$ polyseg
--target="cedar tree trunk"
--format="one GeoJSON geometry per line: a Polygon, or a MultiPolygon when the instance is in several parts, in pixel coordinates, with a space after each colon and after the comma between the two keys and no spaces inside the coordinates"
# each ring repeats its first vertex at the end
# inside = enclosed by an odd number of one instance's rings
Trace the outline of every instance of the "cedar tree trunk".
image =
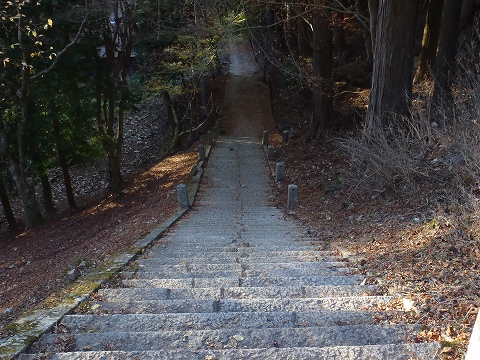
{"type": "Polygon", "coordinates": [[[299,57],[306,58],[312,56],[311,35],[311,30],[306,21],[303,17],[297,17],[296,26],[298,49],[298,53],[299,57]]]}
{"type": "Polygon", "coordinates": [[[76,204],[74,196],[67,158],[65,152],[61,135],[60,122],[56,110],[55,106],[51,103],[51,109],[53,116],[52,118],[54,134],[56,143],[56,147],[60,165],[62,171],[65,189],[68,202],[70,210],[74,210],[76,208],[76,204]]]}
{"type": "Polygon", "coordinates": [[[372,37],[369,27],[370,29],[369,19],[370,17],[368,4],[368,0],[356,0],[356,10],[358,14],[358,18],[360,29],[362,33],[364,40],[367,57],[367,64],[373,64],[373,52],[372,37]]]}
{"type": "MultiPolygon", "coordinates": [[[[30,75],[30,69],[25,65],[22,70],[22,84],[20,94],[20,101],[21,115],[17,125],[17,152],[18,160],[11,155],[9,161],[9,167],[12,175],[15,181],[22,201],[26,223],[26,231],[43,222],[43,216],[38,203],[34,188],[27,174],[27,162],[24,145],[25,139],[25,134],[28,116],[28,102],[30,75]]],[[[28,56],[24,54],[24,60],[28,56]]]]}
{"type": "Polygon", "coordinates": [[[370,31],[372,43],[372,46],[373,54],[375,54],[376,39],[378,19],[378,14],[380,5],[380,1],[385,2],[382,0],[368,0],[369,17],[370,21],[370,31]]]}
{"type": "Polygon", "coordinates": [[[165,89],[162,94],[164,100],[167,108],[168,117],[170,128],[173,133],[171,142],[169,147],[166,153],[167,156],[171,154],[177,147],[179,142],[181,129],[181,124],[176,111],[174,107],[173,101],[169,93],[165,89]]]}
{"type": "Polygon", "coordinates": [[[14,229],[18,226],[17,225],[11,206],[6,188],[4,183],[0,178],[0,198],[2,205],[4,211],[5,217],[10,228],[14,229]]]}
{"type": "Polygon", "coordinates": [[[133,15],[135,3],[124,0],[115,0],[113,13],[106,16],[104,26],[105,66],[105,87],[97,83],[97,120],[99,131],[102,136],[104,148],[106,152],[108,160],[110,190],[119,195],[123,194],[123,181],[121,173],[121,163],[123,150],[124,124],[124,113],[129,92],[127,79],[133,43],[133,33],[135,25],[133,15]],[[102,99],[102,89],[104,91],[102,99]]]}
{"type": "Polygon", "coordinates": [[[415,83],[430,79],[430,74],[433,69],[437,52],[437,48],[441,25],[442,19],[444,0],[430,0],[429,2],[426,21],[423,35],[421,52],[417,69],[414,80],[415,83]]]}
{"type": "MultiPolygon", "coordinates": [[[[332,117],[334,113],[333,108],[334,83],[333,79],[332,50],[333,46],[332,41],[332,32],[329,26],[329,19],[326,8],[319,8],[315,10],[313,14],[314,47],[313,60],[313,112],[308,135],[307,142],[317,137],[317,133],[323,134],[327,123],[332,121],[332,117]]],[[[319,5],[324,5],[326,1],[321,1],[319,5]]]]}
{"type": "Polygon", "coordinates": [[[42,200],[43,206],[45,211],[48,216],[53,216],[57,214],[57,210],[54,204],[51,186],[49,181],[48,176],[45,172],[44,174],[40,174],[39,177],[41,183],[42,191],[42,200]]]}
{"type": "Polygon", "coordinates": [[[453,105],[453,98],[451,90],[451,84],[455,70],[455,59],[457,48],[456,44],[458,35],[460,30],[460,23],[462,6],[463,0],[445,0],[437,57],[434,68],[434,83],[433,104],[434,108],[432,113],[435,114],[437,109],[441,106],[445,109],[451,109],[453,105]]]}
{"type": "Polygon", "coordinates": [[[416,20],[417,22],[418,0],[399,1],[381,0],[379,10],[376,37],[376,41],[372,79],[372,86],[367,114],[367,129],[373,129],[379,126],[388,125],[396,115],[408,116],[411,99],[416,20]]]}

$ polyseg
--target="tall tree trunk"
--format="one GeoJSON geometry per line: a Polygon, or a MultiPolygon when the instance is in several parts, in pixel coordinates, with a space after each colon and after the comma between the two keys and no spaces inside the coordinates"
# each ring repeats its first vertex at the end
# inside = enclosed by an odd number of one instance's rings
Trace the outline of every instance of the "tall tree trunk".
{"type": "Polygon", "coordinates": [[[61,157],[59,153],[59,158],[60,166],[62,170],[62,172],[64,183],[67,199],[69,206],[70,210],[74,210],[77,206],[75,200],[72,184],[69,168],[68,162],[65,156],[63,154],[61,157]]]}
{"type": "Polygon", "coordinates": [[[30,41],[36,36],[26,16],[23,12],[24,3],[28,3],[30,1],[16,1],[17,9],[17,15],[15,19],[17,25],[16,30],[17,44],[21,52],[21,84],[18,92],[20,100],[20,118],[17,124],[17,151],[16,158],[10,156],[10,162],[9,166],[12,176],[17,183],[17,187],[22,199],[23,205],[25,210],[26,224],[27,230],[38,224],[43,220],[42,214],[40,210],[33,185],[32,185],[27,172],[28,168],[28,164],[25,152],[25,136],[28,120],[28,104],[30,85],[31,82],[41,79],[55,68],[59,58],[72,46],[80,39],[87,18],[85,17],[73,40],[66,45],[62,49],[55,52],[55,58],[49,66],[40,71],[36,71],[32,74],[36,69],[31,65],[33,52],[38,51],[37,46],[24,40],[28,31],[28,37],[31,37],[30,41]]]}
{"type": "Polygon", "coordinates": [[[370,31],[372,43],[372,47],[374,56],[375,56],[375,47],[377,43],[376,37],[377,35],[378,20],[378,16],[380,4],[384,0],[368,0],[369,17],[370,21],[370,31]]]}
{"type": "MultiPolygon", "coordinates": [[[[109,89],[107,94],[108,98],[107,117],[107,131],[108,139],[106,145],[107,154],[109,170],[109,183],[111,191],[116,194],[122,194],[123,188],[122,189],[123,182],[120,165],[121,154],[117,153],[119,142],[124,139],[120,138],[119,134],[115,134],[114,127],[115,126],[116,88],[113,79],[107,88],[109,89]]],[[[119,117],[117,120],[119,126],[122,119],[119,117]]]]}
{"type": "Polygon", "coordinates": [[[42,174],[40,174],[39,177],[41,183],[42,191],[42,200],[43,206],[45,211],[48,216],[53,216],[57,214],[57,210],[54,204],[50,182],[46,173],[42,174]]]}
{"type": "Polygon", "coordinates": [[[4,211],[5,217],[10,228],[15,229],[17,226],[16,220],[12,210],[7,191],[4,183],[0,178],[0,198],[2,205],[4,211]]]}
{"type": "Polygon", "coordinates": [[[56,110],[55,106],[52,102],[50,105],[52,116],[54,134],[56,143],[56,147],[59,160],[60,166],[62,170],[63,178],[67,199],[69,206],[70,210],[75,210],[76,206],[69,169],[68,163],[65,152],[62,139],[61,134],[60,122],[56,110]]]}
{"type": "Polygon", "coordinates": [[[169,147],[167,151],[167,155],[171,154],[177,147],[179,142],[181,129],[181,124],[176,111],[172,100],[170,94],[165,89],[162,93],[162,95],[166,105],[170,127],[172,130],[172,139],[169,147]]]}
{"type": "Polygon", "coordinates": [[[370,15],[369,11],[368,0],[356,0],[356,10],[358,14],[357,18],[360,24],[360,29],[362,33],[364,40],[367,58],[367,64],[373,64],[373,42],[370,27],[370,15]]]}
{"type": "MultiPolygon", "coordinates": [[[[314,77],[313,94],[313,112],[308,135],[307,142],[317,137],[318,132],[323,135],[327,123],[332,121],[332,117],[334,113],[333,108],[334,83],[332,72],[332,60],[333,56],[332,51],[333,46],[332,41],[332,33],[329,27],[329,19],[326,8],[319,8],[314,11],[313,16],[314,45],[313,62],[313,73],[314,77]]],[[[325,5],[325,1],[320,1],[319,6],[325,5]]]]}
{"type": "Polygon", "coordinates": [[[110,187],[112,192],[119,195],[123,195],[123,179],[121,173],[120,158],[115,155],[111,154],[108,156],[109,172],[110,177],[109,180],[110,187]]]}
{"type": "Polygon", "coordinates": [[[438,42],[441,26],[444,0],[430,0],[428,5],[427,16],[423,35],[421,52],[417,69],[414,80],[415,83],[430,79],[430,74],[433,69],[437,53],[438,42]]]}
{"type": "Polygon", "coordinates": [[[200,87],[201,109],[202,107],[202,117],[205,121],[208,115],[208,99],[207,90],[206,86],[205,75],[202,74],[199,81],[200,87]]]}
{"type": "MultiPolygon", "coordinates": [[[[11,228],[16,228],[17,224],[11,206],[9,199],[7,190],[5,186],[5,182],[3,178],[0,178],[0,197],[6,218],[8,223],[11,228]]],[[[9,155],[8,154],[10,150],[9,142],[6,134],[3,120],[1,116],[1,110],[0,112],[0,155],[2,159],[8,159],[9,155]]],[[[8,171],[5,172],[8,174],[8,171]]]]}
{"type": "MultiPolygon", "coordinates": [[[[106,148],[109,170],[109,185],[112,192],[116,194],[121,194],[123,189],[122,188],[123,181],[120,166],[118,166],[119,160],[116,151],[118,147],[117,145],[120,138],[115,132],[115,117],[116,97],[115,74],[110,74],[110,78],[107,85],[107,111],[106,115],[107,119],[106,133],[108,137],[106,143],[106,148]]],[[[117,122],[120,124],[120,117],[117,122]]]]}
{"type": "Polygon", "coordinates": [[[415,28],[417,20],[418,6],[419,0],[409,0],[404,2],[385,0],[381,0],[378,17],[378,23],[372,79],[372,88],[370,94],[367,115],[367,129],[373,129],[379,126],[388,125],[396,115],[408,116],[410,106],[412,89],[415,36],[415,28]]]}
{"type": "Polygon", "coordinates": [[[344,23],[343,25],[345,14],[342,12],[338,12],[336,15],[334,22],[333,31],[333,42],[334,50],[336,54],[340,54],[344,53],[346,47],[345,36],[345,32],[344,23]]]}
{"type": "MultiPolygon", "coordinates": [[[[48,176],[48,170],[42,163],[42,159],[37,160],[33,162],[35,166],[37,175],[40,181],[41,189],[41,197],[40,197],[44,212],[48,217],[52,217],[57,214],[57,210],[54,203],[53,197],[52,190],[48,176]]],[[[35,140],[32,145],[35,147],[39,147],[40,145],[35,143],[35,140]]]]}
{"type": "Polygon", "coordinates": [[[128,83],[127,82],[126,69],[122,73],[120,97],[118,108],[118,119],[116,141],[116,146],[114,156],[110,159],[114,161],[113,162],[111,168],[112,175],[113,175],[111,183],[113,192],[119,194],[123,194],[123,179],[121,173],[121,163],[123,154],[124,134],[124,114],[127,102],[128,83]]]}
{"type": "Polygon", "coordinates": [[[265,12],[265,21],[267,28],[267,38],[266,42],[267,44],[271,44],[272,48],[274,48],[277,41],[277,34],[275,22],[275,13],[274,6],[272,5],[267,5],[267,8],[265,12]]]}
{"type": "Polygon", "coordinates": [[[306,21],[303,17],[298,17],[296,22],[297,34],[298,52],[299,56],[303,58],[307,58],[312,56],[312,48],[310,38],[311,40],[311,30],[306,21]]]}
{"type": "Polygon", "coordinates": [[[455,70],[455,60],[457,49],[457,40],[460,29],[460,23],[463,0],[445,0],[439,43],[439,47],[437,57],[434,68],[434,83],[433,104],[434,108],[433,114],[435,114],[437,109],[442,106],[445,109],[451,109],[453,105],[453,96],[451,90],[451,84],[455,70]]]}
{"type": "Polygon", "coordinates": [[[28,181],[25,175],[21,169],[19,163],[12,157],[10,157],[9,162],[9,169],[16,184],[20,197],[22,201],[23,207],[26,223],[26,230],[30,229],[39,224],[43,222],[43,216],[40,209],[33,186],[28,181]]]}
{"type": "Polygon", "coordinates": [[[294,59],[298,59],[298,39],[297,35],[295,31],[295,27],[296,23],[295,18],[296,15],[295,8],[296,5],[286,3],[286,17],[284,21],[284,35],[289,55],[294,59]]]}
{"type": "Polygon", "coordinates": [[[128,94],[128,84],[127,80],[129,63],[133,44],[133,34],[134,26],[133,14],[135,3],[124,0],[115,0],[113,13],[106,15],[104,26],[105,66],[105,78],[106,86],[102,97],[102,87],[97,83],[97,119],[99,131],[103,138],[103,144],[108,158],[109,174],[109,182],[111,191],[120,195],[123,194],[123,181],[121,173],[121,166],[123,143],[124,110],[126,106],[128,94]],[[118,111],[118,117],[116,117],[116,111],[118,111]],[[115,21],[111,22],[113,17],[115,21]]]}
{"type": "Polygon", "coordinates": [[[461,28],[464,28],[469,26],[473,20],[475,12],[475,0],[463,0],[463,2],[461,14],[461,28]]]}
{"type": "MultiPolygon", "coordinates": [[[[197,40],[197,49],[199,53],[201,49],[200,46],[200,38],[202,37],[203,29],[202,23],[203,19],[202,5],[199,0],[194,1],[195,25],[195,29],[197,40]]],[[[201,102],[202,114],[203,119],[206,119],[208,110],[207,109],[208,103],[206,86],[205,79],[205,75],[201,72],[199,79],[200,98],[201,102]]]]}
{"type": "MultiPolygon", "coordinates": [[[[30,229],[43,222],[43,216],[40,209],[35,192],[34,187],[30,181],[27,174],[27,162],[24,145],[25,141],[25,134],[28,117],[28,104],[30,72],[30,67],[24,66],[22,70],[22,85],[20,93],[20,103],[21,113],[20,120],[17,125],[17,152],[18,160],[14,159],[10,155],[10,170],[15,181],[22,200],[26,222],[26,230],[30,229]]],[[[23,56],[26,65],[29,57],[25,52],[23,56]]]]}

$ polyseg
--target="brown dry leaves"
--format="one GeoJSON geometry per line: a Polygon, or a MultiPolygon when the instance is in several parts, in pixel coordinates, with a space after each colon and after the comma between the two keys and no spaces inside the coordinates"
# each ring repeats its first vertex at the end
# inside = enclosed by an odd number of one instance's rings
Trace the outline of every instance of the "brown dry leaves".
{"type": "Polygon", "coordinates": [[[170,157],[141,174],[129,180],[124,197],[109,196],[94,205],[72,214],[67,214],[30,231],[16,236],[5,236],[0,239],[0,287],[2,291],[0,295],[0,325],[5,325],[25,311],[30,310],[50,294],[64,287],[68,284],[65,274],[68,269],[82,258],[89,264],[89,269],[93,269],[104,261],[123,251],[165,221],[177,208],[176,185],[185,181],[194,163],[198,157],[194,144],[189,151],[170,157]]]}
{"type": "Polygon", "coordinates": [[[299,184],[299,205],[289,215],[298,219],[310,228],[318,241],[323,241],[327,247],[341,246],[355,253],[356,264],[360,272],[367,276],[367,283],[379,285],[383,291],[396,297],[396,301],[389,305],[390,309],[410,310],[381,320],[385,322],[403,322],[424,324],[424,329],[413,341],[441,341],[444,345],[442,356],[446,359],[460,359],[465,353],[469,338],[478,310],[480,295],[480,223],[476,222],[474,216],[463,209],[432,200],[435,189],[429,188],[429,184],[424,184],[421,199],[401,198],[385,190],[365,192],[354,188],[349,179],[350,171],[348,164],[335,146],[334,142],[325,139],[306,145],[303,137],[299,135],[294,140],[285,144],[275,137],[276,161],[285,161],[287,177],[275,191],[275,201],[279,207],[285,208],[287,184],[299,184]]]}

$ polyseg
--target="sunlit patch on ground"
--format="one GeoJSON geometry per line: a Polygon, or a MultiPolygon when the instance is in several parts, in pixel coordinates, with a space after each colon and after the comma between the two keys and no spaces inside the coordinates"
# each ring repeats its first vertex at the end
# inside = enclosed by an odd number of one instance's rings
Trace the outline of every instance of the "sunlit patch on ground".
{"type": "Polygon", "coordinates": [[[12,239],[4,238],[0,243],[0,287],[2,291],[0,298],[0,322],[2,326],[16,317],[23,311],[33,307],[51,293],[65,286],[68,282],[65,276],[70,267],[85,259],[89,268],[96,268],[103,261],[129,247],[167,219],[177,209],[176,186],[185,181],[198,157],[195,145],[191,150],[175,155],[160,162],[138,176],[128,180],[124,196],[108,196],[97,203],[73,214],[47,223],[12,239]]]}

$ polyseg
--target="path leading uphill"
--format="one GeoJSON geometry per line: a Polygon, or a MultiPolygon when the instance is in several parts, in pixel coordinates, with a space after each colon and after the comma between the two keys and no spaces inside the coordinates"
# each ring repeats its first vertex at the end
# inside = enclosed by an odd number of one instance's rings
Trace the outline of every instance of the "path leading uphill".
{"type": "Polygon", "coordinates": [[[84,306],[82,314],[66,315],[54,333],[44,335],[34,347],[38,354],[22,355],[22,359],[42,358],[61,359],[387,359],[434,359],[439,347],[438,343],[420,344],[409,341],[418,329],[416,325],[379,324],[377,319],[388,319],[389,313],[378,310],[392,299],[385,296],[368,296],[376,291],[373,286],[361,285],[363,277],[354,275],[347,262],[335,253],[324,249],[321,240],[305,236],[307,230],[284,218],[281,211],[270,205],[268,199],[270,180],[259,138],[263,130],[272,126],[268,90],[261,82],[254,63],[244,49],[231,52],[231,78],[226,86],[224,115],[230,119],[226,134],[219,138],[210,156],[194,208],[152,248],[132,265],[119,287],[99,290],[95,300],[84,306]]]}

